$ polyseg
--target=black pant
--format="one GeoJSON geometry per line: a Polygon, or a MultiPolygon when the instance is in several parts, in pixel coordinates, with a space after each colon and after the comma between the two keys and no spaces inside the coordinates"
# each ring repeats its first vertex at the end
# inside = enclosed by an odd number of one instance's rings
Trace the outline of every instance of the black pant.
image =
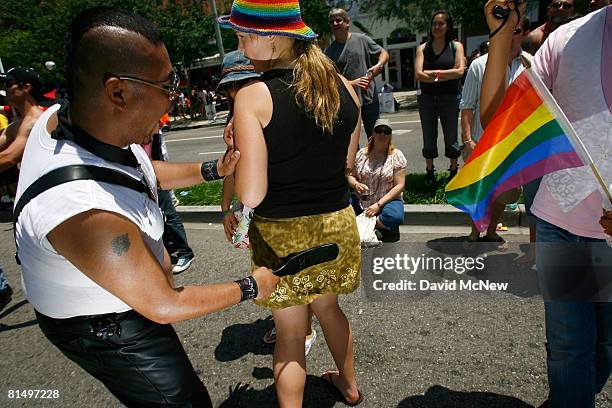
{"type": "Polygon", "coordinates": [[[438,157],[437,141],[438,137],[438,118],[439,118],[443,129],[445,150],[445,157],[452,159],[457,159],[461,153],[461,149],[458,142],[458,126],[459,104],[458,95],[448,95],[436,96],[422,93],[418,98],[419,111],[423,134],[423,148],[422,153],[425,159],[433,159],[438,157]]]}
{"type": "Polygon", "coordinates": [[[185,230],[181,220],[172,202],[170,192],[166,190],[158,190],[158,199],[159,205],[165,217],[164,231],[163,238],[164,244],[170,254],[176,253],[177,258],[186,257],[192,258],[194,254],[188,243],[185,230]]]}
{"type": "Polygon", "coordinates": [[[94,377],[102,382],[121,403],[128,407],[148,408],[159,407],[190,407],[213,408],[207,389],[198,377],[185,352],[180,341],[171,325],[156,324],[132,310],[124,313],[92,316],[82,316],[66,319],[54,319],[36,312],[38,323],[45,336],[64,354],[94,377]]]}

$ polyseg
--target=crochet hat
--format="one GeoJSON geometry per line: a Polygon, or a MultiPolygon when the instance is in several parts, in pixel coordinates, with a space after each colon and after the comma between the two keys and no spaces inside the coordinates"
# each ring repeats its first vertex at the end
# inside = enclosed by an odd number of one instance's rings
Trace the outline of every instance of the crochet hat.
{"type": "Polygon", "coordinates": [[[247,59],[241,51],[233,51],[226,54],[223,61],[221,79],[217,87],[218,90],[222,89],[230,83],[232,83],[244,80],[257,78],[261,75],[255,71],[253,66],[248,58],[247,59]]]}
{"type": "Polygon", "coordinates": [[[260,35],[277,35],[293,37],[302,40],[311,40],[316,38],[317,34],[303,22],[300,11],[299,0],[234,0],[231,11],[229,16],[223,16],[218,18],[219,24],[225,28],[232,28],[239,32],[250,33],[260,35]]]}

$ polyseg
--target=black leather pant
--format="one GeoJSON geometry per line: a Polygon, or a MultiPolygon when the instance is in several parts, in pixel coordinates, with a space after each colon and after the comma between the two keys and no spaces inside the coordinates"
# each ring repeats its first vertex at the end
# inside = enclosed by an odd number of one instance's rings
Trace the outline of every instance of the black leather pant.
{"type": "Polygon", "coordinates": [[[207,389],[198,377],[185,352],[180,341],[171,325],[156,324],[132,310],[124,313],[92,316],[82,316],[66,319],[54,319],[36,312],[38,323],[45,336],[66,356],[103,383],[116,398],[127,407],[200,407],[213,408],[207,389]]]}

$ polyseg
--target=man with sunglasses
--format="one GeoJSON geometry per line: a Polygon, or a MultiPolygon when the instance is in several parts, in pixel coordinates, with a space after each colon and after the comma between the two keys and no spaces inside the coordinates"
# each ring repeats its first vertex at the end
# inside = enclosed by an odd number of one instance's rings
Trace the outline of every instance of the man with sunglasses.
{"type": "MultiPolygon", "coordinates": [[[[474,59],[467,72],[459,108],[461,112],[461,132],[463,144],[462,154],[464,161],[467,161],[484,131],[480,121],[480,106],[479,102],[482,82],[488,58],[487,54],[474,59]]],[[[503,213],[506,204],[513,201],[513,196],[518,197],[519,190],[513,190],[500,196],[494,205],[490,224],[484,237],[480,238],[480,233],[473,223],[464,249],[469,250],[474,248],[479,240],[487,242],[494,242],[499,245],[499,249],[508,249],[508,244],[496,231],[497,224],[503,213]]],[[[525,70],[521,61],[521,55],[528,57],[527,53],[522,50],[521,45],[522,41],[528,36],[530,21],[524,15],[520,23],[515,29],[511,47],[508,54],[507,79],[509,85],[525,70]]]]}
{"type": "Polygon", "coordinates": [[[389,61],[389,55],[387,51],[367,36],[363,34],[349,32],[350,19],[346,11],[335,7],[329,14],[329,22],[334,40],[324,52],[335,63],[340,73],[352,84],[360,98],[362,119],[365,131],[368,139],[372,136],[374,125],[380,114],[377,89],[374,78],[382,72],[384,65],[389,61]],[[378,62],[372,66],[372,58],[378,56],[378,62]]]}
{"type": "Polygon", "coordinates": [[[21,162],[28,136],[34,124],[38,119],[43,111],[39,106],[39,102],[42,98],[42,81],[36,72],[30,68],[15,67],[4,73],[0,74],[0,82],[6,93],[7,103],[18,113],[19,117],[0,133],[0,187],[1,193],[14,197],[19,173],[18,167],[21,162]]]}
{"type": "Polygon", "coordinates": [[[275,289],[278,279],[266,268],[257,269],[252,275],[233,282],[175,287],[169,257],[163,246],[163,216],[157,204],[157,188],[168,189],[189,186],[232,173],[240,154],[232,149],[219,161],[176,164],[150,161],[139,144],[147,144],[158,131],[160,117],[172,109],[178,83],[158,28],[140,16],[109,7],[98,7],[83,11],[74,18],[69,29],[66,70],[67,96],[43,113],[32,129],[24,154],[17,194],[18,203],[34,183],[56,170],[76,165],[105,169],[104,174],[119,173],[132,180],[130,186],[85,178],[56,185],[41,192],[27,203],[16,220],[15,233],[25,292],[45,336],[64,354],[98,380],[126,407],[213,407],[208,391],[197,375],[171,323],[213,313],[252,298],[265,298],[275,289]]]}
{"type": "Polygon", "coordinates": [[[551,0],[547,8],[547,19],[545,23],[533,30],[531,32],[528,37],[524,40],[523,49],[533,55],[534,55],[550,34],[563,24],[569,21],[571,17],[575,14],[574,7],[574,0],[551,0]]]}

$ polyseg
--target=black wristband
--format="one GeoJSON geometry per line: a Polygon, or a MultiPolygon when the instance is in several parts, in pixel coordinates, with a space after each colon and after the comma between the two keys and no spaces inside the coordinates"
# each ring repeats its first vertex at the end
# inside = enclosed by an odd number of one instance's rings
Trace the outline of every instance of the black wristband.
{"type": "Polygon", "coordinates": [[[258,294],[258,289],[256,280],[253,276],[249,276],[235,281],[239,286],[241,290],[241,302],[247,300],[255,299],[258,294]]]}
{"type": "Polygon", "coordinates": [[[204,180],[209,181],[217,180],[223,178],[223,177],[219,175],[217,167],[217,160],[210,160],[212,161],[203,162],[201,165],[201,173],[204,180]]]}

